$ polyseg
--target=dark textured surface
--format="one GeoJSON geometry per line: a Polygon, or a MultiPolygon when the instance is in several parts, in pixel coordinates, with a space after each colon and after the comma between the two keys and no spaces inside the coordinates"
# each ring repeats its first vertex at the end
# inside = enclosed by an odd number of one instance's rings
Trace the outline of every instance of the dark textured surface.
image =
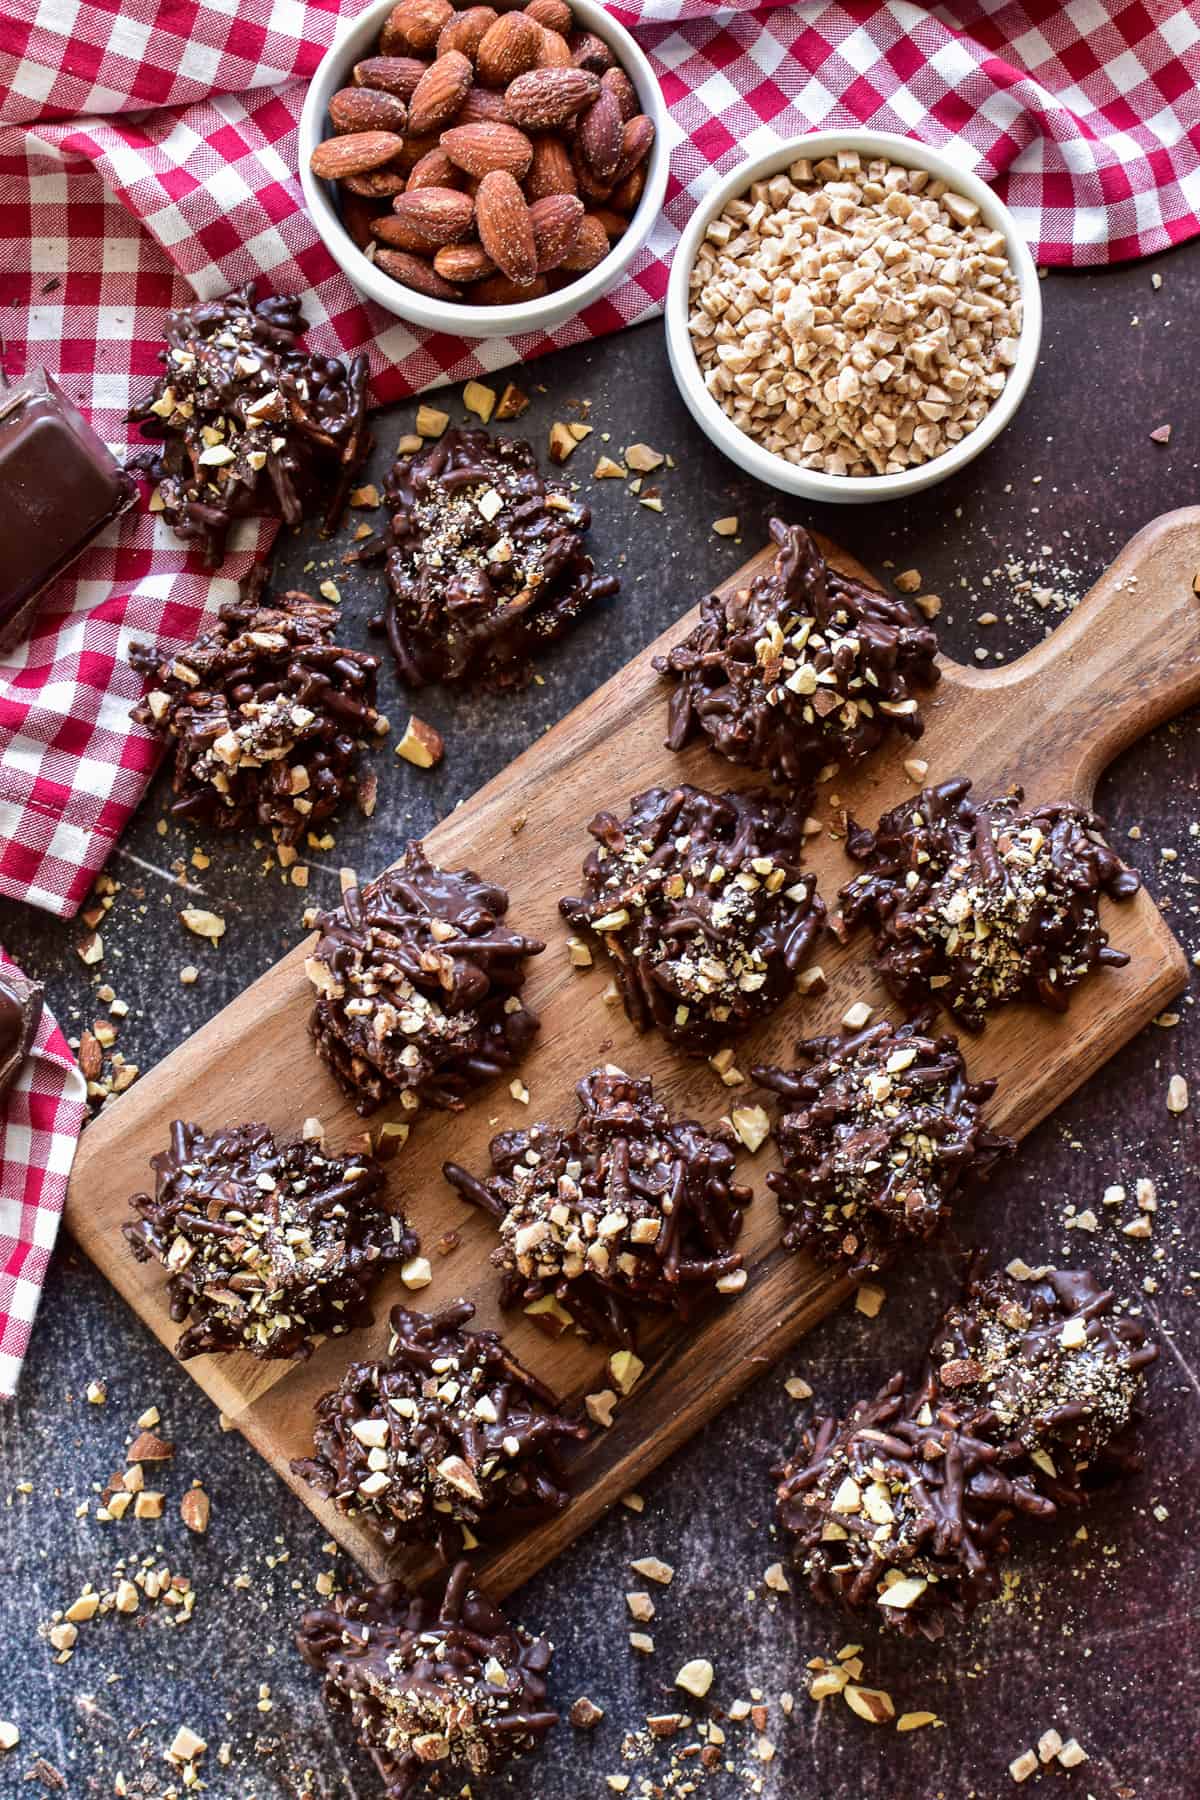
{"type": "MultiPolygon", "coordinates": [[[[1039,1776],[1025,1788],[1148,1800],[1192,1800],[1200,1791],[1200,1604],[1196,1191],[1200,1058],[1189,995],[1176,1027],[1147,1030],[1027,1143],[967,1217],[961,1233],[1007,1257],[1088,1263],[1138,1300],[1166,1343],[1151,1383],[1147,1471],[1093,1507],[1085,1540],[1033,1531],[1013,1561],[1011,1595],[938,1649],[904,1645],[763,1587],[763,1570],[781,1554],[770,1530],[770,1462],[792,1443],[798,1410],[782,1381],[798,1373],[836,1407],[913,1362],[956,1277],[956,1241],[888,1276],[888,1303],[874,1322],[850,1310],[828,1322],[648,1485],[642,1516],[619,1509],[518,1597],[514,1610],[559,1643],[553,1688],[564,1706],[586,1691],[608,1714],[589,1737],[562,1726],[541,1759],[498,1787],[528,1800],[600,1800],[608,1774],[665,1780],[671,1746],[623,1763],[622,1734],[676,1704],[669,1683],[685,1658],[710,1657],[718,1707],[762,1690],[775,1760],[756,1762],[751,1723],[727,1726],[730,1771],[686,1774],[716,1799],[757,1791],[771,1800],[847,1800],[879,1789],[910,1800],[1010,1794],[1009,1761],[1052,1724],[1091,1752],[1088,1766],[1039,1776]],[[820,1715],[803,1694],[805,1660],[862,1641],[866,1682],[891,1690],[899,1710],[930,1709],[946,1726],[902,1736],[866,1725],[833,1700],[820,1715]],[[1160,1208],[1151,1242],[1124,1238],[1102,1191],[1142,1175],[1159,1183],[1160,1208]],[[650,1586],[657,1604],[652,1659],[628,1650],[625,1591],[650,1586]],[[630,1575],[627,1559],[654,1553],[677,1568],[667,1590],[630,1575]],[[1197,1100],[1180,1119],[1165,1110],[1167,1078],[1190,1073],[1197,1100]],[[1064,1228],[1068,1205],[1103,1215],[1096,1235],[1064,1228]],[[798,1695],[790,1721],[777,1704],[782,1691],[798,1695]]],[[[24,1779],[39,1757],[63,1773],[70,1795],[111,1795],[120,1769],[132,1793],[161,1794],[173,1777],[162,1753],[182,1721],[208,1739],[207,1790],[225,1800],[375,1794],[374,1772],[324,1720],[313,1681],[290,1647],[289,1621],[330,1559],[314,1522],[237,1436],[222,1436],[210,1406],[68,1242],[56,1260],[17,1405],[0,1411],[3,1585],[0,1715],[21,1725],[22,1743],[0,1761],[0,1796],[42,1792],[24,1779]],[[160,1607],[83,1624],[73,1660],[59,1668],[37,1627],[88,1580],[105,1583],[119,1554],[157,1556],[191,1576],[200,1594],[192,1622],[169,1630],[160,1607]],[[154,1402],[180,1449],[161,1482],[169,1497],[163,1522],[102,1525],[75,1512],[118,1465],[136,1414],[154,1402]],[[208,1538],[191,1538],[178,1520],[178,1496],[200,1475],[214,1500],[208,1538]],[[105,1407],[85,1403],[87,1381],[108,1381],[105,1407]]],[[[510,699],[428,691],[417,709],[447,734],[447,761],[430,775],[379,753],[380,803],[372,824],[348,818],[304,894],[264,870],[263,847],[157,829],[165,797],[160,780],[109,867],[122,886],[105,927],[105,978],[131,1006],[120,1047],[145,1070],[300,938],[303,902],[334,897],[339,863],[374,869],[493,773],[761,543],[771,509],[808,523],[813,513],[740,477],[693,428],[673,391],[656,325],[533,365],[520,379],[540,391],[524,425],[541,445],[549,422],[589,398],[594,431],[570,467],[597,511],[592,546],[602,569],[620,563],[626,589],[542,663],[543,685],[510,699]],[[675,455],[679,467],[662,475],[663,514],[640,508],[619,483],[590,480],[596,454],[639,438],[675,455]],[[182,930],[172,864],[201,842],[213,861],[187,878],[230,923],[216,952],[182,930]],[[742,542],[713,537],[711,520],[738,511],[742,542]],[[201,967],[197,986],[177,985],[185,962],[201,967]]],[[[979,643],[1011,655],[1034,642],[1055,616],[1013,590],[1024,579],[1078,596],[1127,538],[1157,512],[1200,499],[1192,323],[1200,296],[1200,245],[1153,264],[1046,283],[1048,326],[1038,383],[1009,433],[957,480],[905,506],[825,512],[814,520],[880,572],[889,557],[944,596],[943,642],[964,661],[979,643]],[[1169,420],[1175,433],[1164,450],[1147,433],[1169,420]],[[1004,572],[1030,559],[1056,573],[1004,572]]],[[[1101,784],[1100,805],[1190,952],[1200,949],[1200,763],[1194,714],[1134,748],[1101,784]]],[[[91,975],[72,954],[83,929],[4,905],[0,933],[73,1033],[96,1016],[91,975]]],[[[329,549],[300,539],[281,546],[279,575],[304,586],[328,575],[329,549]]],[[[353,642],[379,601],[378,576],[339,577],[353,642]]],[[[376,473],[413,412],[404,407],[379,421],[376,473]]],[[[398,734],[408,710],[388,677],[383,702],[398,734]]],[[[637,773],[618,768],[609,801],[631,792],[637,773]]]]}

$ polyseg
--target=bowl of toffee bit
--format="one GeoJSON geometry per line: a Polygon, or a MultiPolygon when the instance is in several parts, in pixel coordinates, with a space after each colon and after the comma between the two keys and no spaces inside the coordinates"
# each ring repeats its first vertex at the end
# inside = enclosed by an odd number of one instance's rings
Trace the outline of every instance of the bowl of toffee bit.
{"type": "Polygon", "coordinates": [[[897,498],[928,487],[961,468],[991,443],[1016,412],[1034,373],[1042,331],[1038,271],[1011,213],[986,184],[934,150],[897,134],[857,131],[812,133],[733,170],[696,210],[675,253],[666,307],[668,353],[677,385],[696,422],[725,454],[764,482],[811,499],[847,504],[897,498]]]}
{"type": "Polygon", "coordinates": [[[306,203],[326,246],[358,291],[397,315],[424,327],[476,338],[553,328],[605,293],[640,252],[660,214],[667,181],[666,112],[652,67],[628,32],[595,0],[528,0],[519,10],[471,4],[465,0],[377,0],[341,31],[312,78],[299,127],[300,175],[306,203]]]}

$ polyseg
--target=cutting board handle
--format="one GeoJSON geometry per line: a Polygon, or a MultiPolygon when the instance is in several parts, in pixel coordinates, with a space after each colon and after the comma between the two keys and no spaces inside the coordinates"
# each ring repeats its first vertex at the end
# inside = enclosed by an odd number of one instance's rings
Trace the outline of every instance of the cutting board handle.
{"type": "Polygon", "coordinates": [[[1002,670],[954,669],[955,683],[993,694],[998,728],[1006,718],[1014,723],[1013,743],[1020,743],[1028,797],[1038,802],[1063,799],[1090,806],[1099,774],[1123,749],[1200,698],[1200,537],[1200,506],[1163,514],[1139,531],[1074,611],[1042,644],[1002,670]]]}

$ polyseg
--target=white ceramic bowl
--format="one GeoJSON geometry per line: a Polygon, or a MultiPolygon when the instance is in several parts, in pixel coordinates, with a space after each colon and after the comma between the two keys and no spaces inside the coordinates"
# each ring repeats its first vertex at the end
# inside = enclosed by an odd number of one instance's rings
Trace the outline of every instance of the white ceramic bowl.
{"type": "Polygon", "coordinates": [[[306,204],[325,245],[357,290],[389,311],[417,325],[463,337],[484,338],[552,329],[599,298],[614,284],[645,243],[661,212],[668,174],[667,115],[660,88],[647,59],[632,37],[596,0],[570,0],[578,26],[605,40],[634,84],[643,112],[654,121],[656,136],[649,155],[644,193],[628,228],[602,261],[567,287],[538,298],[508,306],[474,306],[437,300],[408,289],[376,268],[345,232],[334,202],[332,185],[314,178],[308,165],[314,147],[330,134],[328,103],[337,90],[352,84],[352,66],[374,53],[375,42],[396,0],[375,0],[341,29],[310,82],[299,126],[299,171],[306,204]]]}
{"type": "Polygon", "coordinates": [[[974,459],[1009,423],[1025,395],[1036,365],[1042,326],[1040,286],[1035,263],[1010,211],[985,183],[944,155],[902,135],[867,130],[817,132],[782,142],[769,152],[736,168],[707,195],[690,219],[675,252],[665,310],[668,353],[677,386],[695,421],[712,441],[740,467],[772,487],[835,505],[898,499],[936,484],[974,459]],[[856,150],[865,161],[882,156],[902,166],[926,169],[978,205],[984,221],[1004,234],[1009,262],[1019,282],[1024,310],[1017,357],[1001,394],[979,425],[951,448],[918,467],[892,474],[872,477],[837,476],[802,468],[763,448],[733,424],[707,390],[688,334],[689,276],[707,225],[754,183],[784,170],[798,158],[817,160],[840,150],[856,150]]]}

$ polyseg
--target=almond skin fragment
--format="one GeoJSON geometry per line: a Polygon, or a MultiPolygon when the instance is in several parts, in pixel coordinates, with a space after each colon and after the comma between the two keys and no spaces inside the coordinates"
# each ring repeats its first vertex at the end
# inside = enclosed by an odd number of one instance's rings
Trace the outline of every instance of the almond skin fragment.
{"type": "MultiPolygon", "coordinates": [[[[538,274],[537,254],[529,208],[517,180],[508,171],[496,170],[487,174],[480,183],[475,202],[475,217],[480,242],[502,273],[519,286],[529,285],[538,274]]],[[[505,15],[502,22],[522,15],[505,15]]]]}
{"type": "Polygon", "coordinates": [[[313,149],[310,159],[311,172],[319,179],[330,180],[369,172],[390,161],[403,147],[403,139],[392,131],[358,132],[325,140],[313,149]]]}

